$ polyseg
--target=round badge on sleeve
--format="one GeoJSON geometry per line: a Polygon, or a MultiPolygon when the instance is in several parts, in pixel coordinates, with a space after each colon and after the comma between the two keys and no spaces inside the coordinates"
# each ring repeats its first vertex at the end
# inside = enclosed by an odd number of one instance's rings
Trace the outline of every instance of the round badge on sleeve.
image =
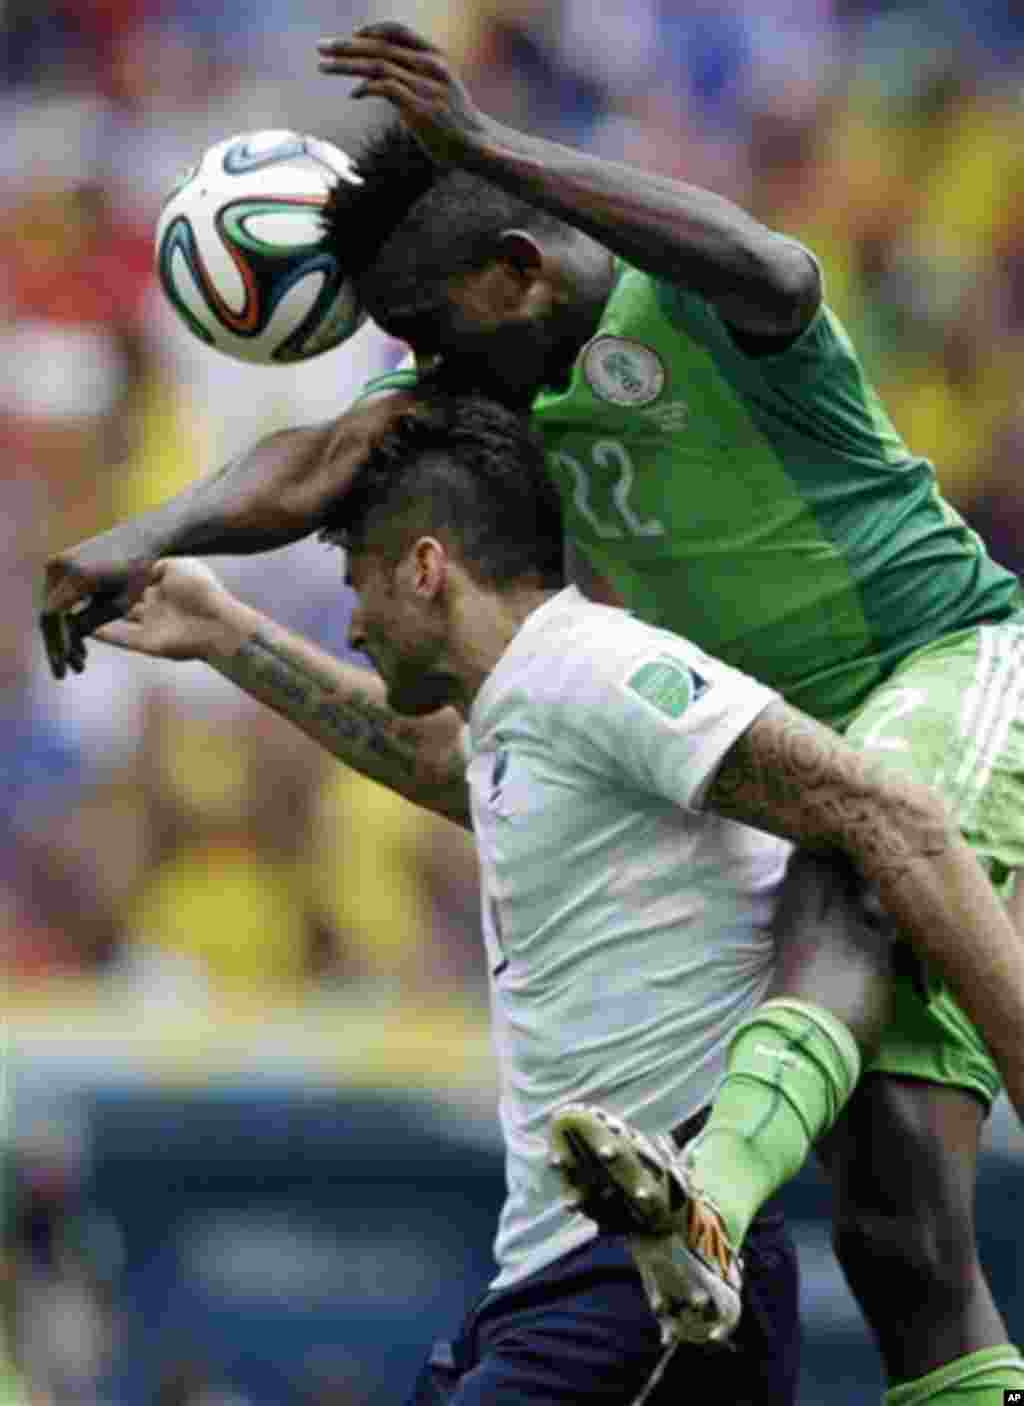
{"type": "Polygon", "coordinates": [[[583,352],[582,369],[587,383],[599,398],[615,405],[626,407],[645,406],[656,400],[664,388],[666,377],[665,368],[658,354],[651,348],[637,341],[610,335],[599,335],[590,342],[583,352]]]}

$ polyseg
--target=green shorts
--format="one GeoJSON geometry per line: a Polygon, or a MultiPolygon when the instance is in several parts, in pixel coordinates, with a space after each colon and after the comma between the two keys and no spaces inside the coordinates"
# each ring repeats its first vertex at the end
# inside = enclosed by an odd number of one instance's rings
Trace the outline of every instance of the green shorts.
{"type": "MultiPolygon", "coordinates": [[[[965,837],[1000,891],[1004,889],[1012,871],[1024,865],[1024,614],[1007,622],[963,630],[915,652],[876,690],[844,732],[853,745],[935,787],[944,795],[965,837]]],[[[894,1016],[869,1070],[898,1074],[970,1089],[990,1106],[1002,1084],[984,1041],[939,980],[904,948],[898,953],[894,1016]]]]}

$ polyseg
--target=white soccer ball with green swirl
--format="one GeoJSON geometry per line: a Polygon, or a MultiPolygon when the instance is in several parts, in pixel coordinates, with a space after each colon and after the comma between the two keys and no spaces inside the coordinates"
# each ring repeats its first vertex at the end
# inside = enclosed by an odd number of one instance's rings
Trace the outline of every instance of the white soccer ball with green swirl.
{"type": "Polygon", "coordinates": [[[364,320],[348,273],[325,240],[322,214],[335,184],[361,185],[350,158],[331,142],[286,130],[267,130],[232,136],[210,147],[176,184],[161,209],[156,234],[156,267],[162,289],[184,325],[203,342],[230,356],[259,364],[287,364],[317,356],[350,338],[364,320]]]}

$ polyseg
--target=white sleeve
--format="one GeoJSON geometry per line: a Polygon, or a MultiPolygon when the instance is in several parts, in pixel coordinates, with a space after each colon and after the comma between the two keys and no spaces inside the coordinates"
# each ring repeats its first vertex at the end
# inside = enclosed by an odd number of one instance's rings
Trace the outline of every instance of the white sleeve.
{"type": "Polygon", "coordinates": [[[600,771],[642,791],[656,793],[685,808],[699,811],[708,785],[728,750],[778,694],[745,675],[711,658],[684,639],[662,632],[650,632],[650,638],[633,641],[633,649],[596,650],[577,673],[576,704],[572,710],[576,739],[600,771]]]}

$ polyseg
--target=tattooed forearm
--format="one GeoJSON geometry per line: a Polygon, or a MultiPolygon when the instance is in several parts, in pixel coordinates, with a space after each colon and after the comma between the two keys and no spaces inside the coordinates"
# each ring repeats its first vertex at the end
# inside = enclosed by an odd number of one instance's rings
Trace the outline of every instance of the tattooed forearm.
{"type": "Polygon", "coordinates": [[[288,718],[348,765],[430,808],[464,824],[466,817],[464,768],[456,744],[457,722],[445,729],[422,720],[404,719],[370,696],[370,688],[381,686],[370,672],[339,663],[336,677],[308,657],[308,650],[290,649],[286,641],[278,642],[265,631],[255,630],[231,653],[217,662],[219,670],[246,690],[288,718]]]}
{"type": "Polygon", "coordinates": [[[710,788],[706,803],[707,809],[789,838],[807,849],[844,851],[877,883],[892,883],[915,860],[942,853],[951,841],[951,831],[938,798],[914,782],[867,759],[828,728],[780,702],[767,709],[727,754],[710,788]]]}
{"type": "Polygon", "coordinates": [[[363,753],[393,762],[406,776],[413,776],[417,768],[415,749],[402,734],[402,727],[386,709],[374,705],[364,696],[354,693],[344,698],[338,697],[331,680],[306,664],[291,657],[257,632],[240,646],[231,663],[236,671],[244,673],[252,684],[288,705],[288,712],[301,712],[333,734],[346,752],[363,753]]]}
{"type": "Polygon", "coordinates": [[[779,703],[768,708],[729,752],[708,793],[705,808],[788,837],[808,848],[842,850],[876,888],[880,901],[917,953],[936,969],[980,1031],[996,1059],[1018,1113],[1024,1118],[1024,946],[980,864],[948,815],[942,796],[895,771],[868,760],[834,733],[779,703]]]}
{"type": "Polygon", "coordinates": [[[244,675],[249,683],[260,688],[261,692],[272,693],[288,704],[301,708],[308,704],[311,692],[310,681],[302,676],[290,663],[282,659],[272,647],[257,634],[242,644],[229,662],[228,667],[233,667],[233,672],[244,675]]]}

